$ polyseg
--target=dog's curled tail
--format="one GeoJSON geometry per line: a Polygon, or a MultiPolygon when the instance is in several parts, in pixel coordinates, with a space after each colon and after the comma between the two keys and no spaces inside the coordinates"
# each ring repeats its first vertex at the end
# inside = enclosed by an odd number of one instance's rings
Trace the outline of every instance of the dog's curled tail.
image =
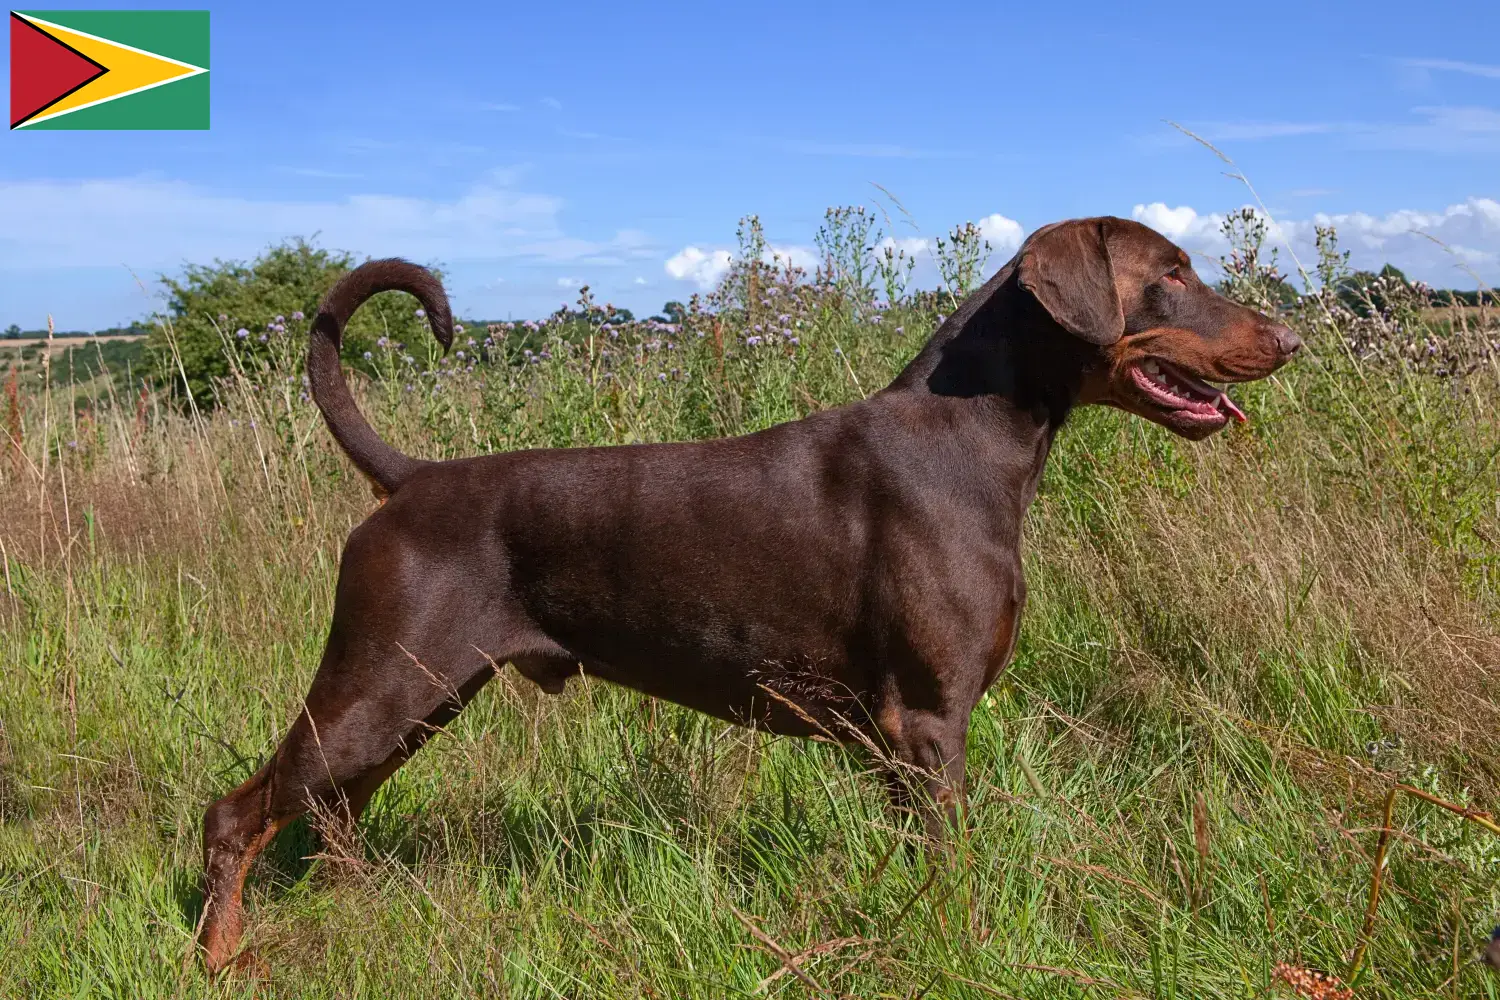
{"type": "Polygon", "coordinates": [[[342,335],[347,322],[359,306],[378,293],[390,290],[405,291],[420,300],[433,333],[446,351],[452,344],[453,326],[449,302],[439,280],[429,270],[407,261],[395,258],[368,261],[341,278],[324,298],[310,330],[307,364],[311,393],[338,443],[353,462],[384,493],[394,493],[424,462],[401,453],[379,437],[357,407],[341,369],[339,355],[342,335]]]}

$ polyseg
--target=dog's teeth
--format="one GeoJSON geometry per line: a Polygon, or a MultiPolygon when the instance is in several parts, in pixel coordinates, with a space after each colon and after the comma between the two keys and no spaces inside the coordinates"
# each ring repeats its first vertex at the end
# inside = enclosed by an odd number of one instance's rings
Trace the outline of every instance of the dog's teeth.
{"type": "Polygon", "coordinates": [[[1153,360],[1147,360],[1142,366],[1143,370],[1152,375],[1158,374],[1160,370],[1158,363],[1153,360]]]}
{"type": "Polygon", "coordinates": [[[1153,378],[1158,384],[1167,385],[1168,381],[1166,375],[1158,371],[1158,372],[1153,373],[1153,378]]]}

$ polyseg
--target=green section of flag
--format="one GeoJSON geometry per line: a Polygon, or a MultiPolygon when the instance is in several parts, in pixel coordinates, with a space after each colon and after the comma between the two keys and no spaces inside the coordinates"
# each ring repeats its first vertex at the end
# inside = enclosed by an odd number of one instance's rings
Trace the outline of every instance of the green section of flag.
{"type": "Polygon", "coordinates": [[[202,74],[136,94],[72,112],[55,118],[21,126],[22,130],[207,130],[210,126],[209,74],[202,74]]]}
{"type": "Polygon", "coordinates": [[[207,69],[210,55],[209,10],[25,10],[18,13],[207,69]]]}
{"type": "MultiPolygon", "coordinates": [[[[20,14],[206,69],[210,67],[210,12],[205,10],[170,11],[154,10],[29,10],[20,14]]],[[[203,73],[42,121],[21,125],[23,130],[207,130],[210,126],[210,73],[203,73]]]]}

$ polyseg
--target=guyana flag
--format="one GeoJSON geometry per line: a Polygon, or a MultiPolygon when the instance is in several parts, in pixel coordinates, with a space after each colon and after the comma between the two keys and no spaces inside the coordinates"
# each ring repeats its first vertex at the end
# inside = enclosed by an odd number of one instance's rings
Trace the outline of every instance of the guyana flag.
{"type": "Polygon", "coordinates": [[[209,11],[70,10],[66,11],[10,11],[10,128],[85,130],[200,130],[209,128],[209,11]]]}

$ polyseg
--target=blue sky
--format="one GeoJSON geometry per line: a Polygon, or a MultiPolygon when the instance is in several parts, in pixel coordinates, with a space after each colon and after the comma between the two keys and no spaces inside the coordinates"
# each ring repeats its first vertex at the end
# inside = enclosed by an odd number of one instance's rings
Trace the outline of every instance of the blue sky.
{"type": "Polygon", "coordinates": [[[1457,286],[1500,282],[1500,5],[1467,3],[1214,5],[886,3],[402,5],[368,2],[358,8],[265,2],[213,6],[213,130],[203,133],[6,132],[0,146],[0,325],[95,328],[147,315],[157,304],[155,278],[190,261],[249,258],[276,240],[302,235],[362,255],[398,254],[444,267],[458,312],[477,319],[542,315],[570,297],[583,280],[604,300],[650,312],[713,281],[717,253],[732,245],[738,217],[759,212],[774,244],[802,254],[828,205],[877,203],[877,183],[899,197],[916,226],[897,216],[892,236],[915,242],[967,220],[984,220],[1000,265],[1022,233],[1054,219],[1085,214],[1137,215],[1197,253],[1217,253],[1216,217],[1251,200],[1214,155],[1162,122],[1171,118],[1216,141],[1247,174],[1294,252],[1306,254],[1312,219],[1333,215],[1358,263],[1394,262],[1432,283],[1457,286]]]}

